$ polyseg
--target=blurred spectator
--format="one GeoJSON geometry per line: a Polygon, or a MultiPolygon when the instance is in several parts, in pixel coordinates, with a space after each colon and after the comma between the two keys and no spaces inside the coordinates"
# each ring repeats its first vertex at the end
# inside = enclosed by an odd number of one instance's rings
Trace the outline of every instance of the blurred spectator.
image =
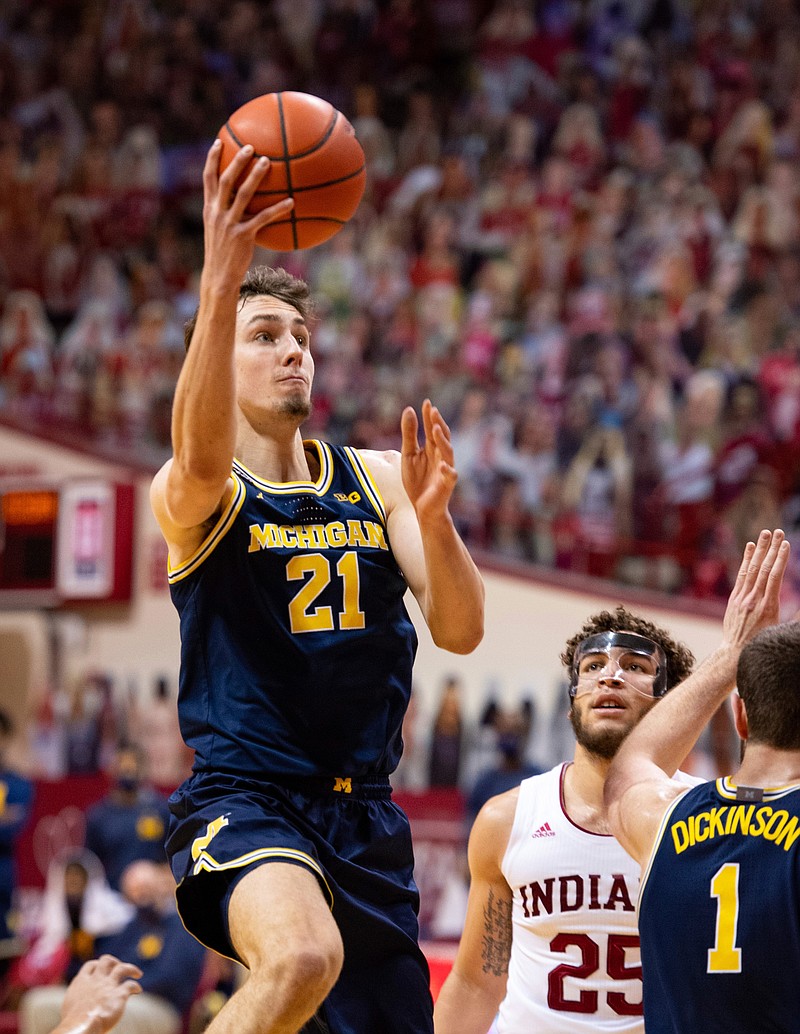
{"type": "Polygon", "coordinates": [[[155,786],[161,790],[172,792],[190,773],[193,753],[186,748],[180,733],[176,702],[170,688],[168,679],[162,676],[155,680],[151,697],[136,707],[132,720],[135,741],[141,744],[145,755],[148,774],[155,786]]]}
{"type": "Polygon", "coordinates": [[[7,297],[0,325],[0,377],[10,400],[22,400],[27,397],[32,400],[47,394],[52,389],[55,334],[47,318],[43,303],[38,295],[30,290],[11,292],[7,297]]]}
{"type": "Polygon", "coordinates": [[[733,386],[723,412],[719,446],[717,451],[715,475],[715,502],[718,508],[725,509],[739,497],[756,468],[769,463],[772,457],[772,443],[763,419],[763,406],[758,386],[751,380],[743,379],[733,386]]]}
{"type": "Polygon", "coordinates": [[[529,702],[512,711],[500,709],[495,718],[497,760],[493,765],[479,773],[467,795],[467,819],[470,826],[482,807],[491,797],[516,787],[524,779],[542,772],[542,767],[526,759],[525,752],[532,730],[532,709],[529,702]]]}
{"type": "Polygon", "coordinates": [[[90,672],[77,682],[72,693],[66,727],[66,758],[68,774],[91,774],[100,771],[104,766],[106,755],[115,737],[112,682],[109,676],[101,672],[90,672]]]}
{"type": "MultiPolygon", "coordinates": [[[[625,448],[621,431],[613,426],[600,426],[585,439],[566,471],[562,490],[561,537],[569,540],[568,551],[577,550],[586,573],[602,577],[612,576],[620,547],[631,531],[632,473],[631,460],[625,448]],[[564,530],[565,526],[570,529],[567,535],[564,530]]],[[[570,563],[576,562],[573,552],[570,563]]]]}
{"type": "Polygon", "coordinates": [[[13,972],[12,983],[17,989],[42,988],[43,998],[55,987],[71,980],[86,961],[95,957],[95,943],[97,938],[120,930],[131,918],[133,910],[120,894],[109,887],[100,862],[90,851],[68,852],[52,862],[48,869],[44,894],[33,942],[13,972]]]}
{"type": "MultiPolygon", "coordinates": [[[[167,865],[141,860],[131,864],[124,874],[122,883],[125,896],[134,913],[118,932],[110,933],[96,942],[96,954],[108,953],[131,962],[143,972],[140,981],[142,993],[132,998],[115,1028],[121,1034],[177,1034],[198,988],[207,950],[186,932],[174,908],[173,883],[167,865]]],[[[44,987],[31,991],[22,1001],[20,1011],[20,1034],[49,1034],[57,1022],[66,991],[65,987],[44,987]]]]}
{"type": "Polygon", "coordinates": [[[7,756],[9,746],[14,734],[14,726],[7,712],[0,710],[0,976],[4,975],[12,958],[19,953],[19,943],[14,930],[13,906],[17,880],[15,857],[16,842],[28,821],[33,803],[34,787],[30,780],[10,767],[7,756]]]}
{"type": "Polygon", "coordinates": [[[672,539],[684,562],[691,563],[693,552],[699,547],[712,522],[714,514],[714,436],[718,430],[724,395],[724,383],[714,371],[701,371],[692,375],[686,385],[683,406],[677,413],[675,440],[667,439],[661,443],[660,462],[662,473],[660,497],[672,539]]]}
{"type": "Polygon", "coordinates": [[[86,847],[100,859],[112,887],[119,890],[122,874],[129,864],[142,858],[159,864],[165,861],[164,845],[169,817],[169,811],[166,799],[148,784],[145,757],[141,748],[131,745],[123,745],[117,751],[111,770],[112,786],[107,796],[87,810],[86,847]]]}
{"type": "Polygon", "coordinates": [[[460,678],[452,675],[446,678],[441,690],[439,705],[434,721],[431,734],[428,767],[428,786],[452,788],[458,786],[464,742],[464,722],[462,712],[462,690],[460,678]]]}

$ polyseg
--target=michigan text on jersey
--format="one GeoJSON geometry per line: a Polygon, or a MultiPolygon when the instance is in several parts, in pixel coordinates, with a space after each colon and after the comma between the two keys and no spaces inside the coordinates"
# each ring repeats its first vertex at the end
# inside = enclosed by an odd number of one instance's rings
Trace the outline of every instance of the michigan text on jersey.
{"type": "Polygon", "coordinates": [[[384,528],[376,521],[351,519],[345,522],[337,521],[325,524],[281,525],[270,523],[261,525],[253,524],[249,526],[250,538],[248,553],[266,549],[301,549],[316,550],[328,548],[357,547],[388,550],[384,528]]]}
{"type": "Polygon", "coordinates": [[[800,821],[796,815],[790,815],[785,809],[774,809],[768,805],[759,806],[738,804],[717,807],[672,822],[670,827],[676,855],[697,844],[716,837],[737,834],[741,836],[760,837],[779,846],[788,852],[800,835],[800,821]]]}

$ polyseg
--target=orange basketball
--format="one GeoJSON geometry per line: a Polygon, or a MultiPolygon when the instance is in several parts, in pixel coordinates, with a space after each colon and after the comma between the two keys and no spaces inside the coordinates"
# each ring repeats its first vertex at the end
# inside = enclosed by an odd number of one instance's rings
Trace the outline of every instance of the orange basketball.
{"type": "Polygon", "coordinates": [[[308,248],[320,244],[338,232],[356,211],[365,187],[365,156],[349,121],[326,100],[300,92],[280,92],[260,96],[244,104],[231,115],[217,135],[222,143],[221,172],[243,145],[250,144],[254,149],[253,162],[262,155],[270,158],[270,165],[247,210],[253,214],[287,197],[294,198],[294,207],[287,216],[263,229],[257,237],[258,243],[269,250],[286,251],[308,248]]]}

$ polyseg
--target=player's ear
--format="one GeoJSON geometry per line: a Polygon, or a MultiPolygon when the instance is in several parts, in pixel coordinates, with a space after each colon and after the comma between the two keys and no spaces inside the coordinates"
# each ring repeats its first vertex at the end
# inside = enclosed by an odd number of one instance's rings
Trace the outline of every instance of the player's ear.
{"type": "Polygon", "coordinates": [[[730,697],[734,723],[737,734],[742,741],[747,741],[749,734],[749,730],[746,711],[746,706],[736,689],[730,697]]]}

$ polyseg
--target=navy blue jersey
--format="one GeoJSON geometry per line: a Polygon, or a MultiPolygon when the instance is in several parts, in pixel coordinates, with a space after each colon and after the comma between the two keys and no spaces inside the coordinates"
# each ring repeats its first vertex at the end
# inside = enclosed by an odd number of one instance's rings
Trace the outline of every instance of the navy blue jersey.
{"type": "Polygon", "coordinates": [[[695,787],[679,798],[664,817],[654,853],[642,881],[639,900],[639,925],[643,972],[645,1028],[648,1034],[751,1034],[755,1032],[798,1032],[800,1026],[800,786],[761,791],[737,786],[727,778],[695,787]]]}
{"type": "Polygon", "coordinates": [[[194,555],[170,573],[171,595],[180,615],[182,655],[178,706],[183,736],[196,753],[195,770],[266,776],[344,775],[358,777],[389,774],[396,767],[402,750],[401,725],[409,698],[417,638],[403,601],[407,586],[389,545],[384,506],[369,472],[355,450],[312,441],[321,465],[317,482],[274,483],[261,479],[235,460],[232,474],[236,489],[220,518],[194,555]]]}

